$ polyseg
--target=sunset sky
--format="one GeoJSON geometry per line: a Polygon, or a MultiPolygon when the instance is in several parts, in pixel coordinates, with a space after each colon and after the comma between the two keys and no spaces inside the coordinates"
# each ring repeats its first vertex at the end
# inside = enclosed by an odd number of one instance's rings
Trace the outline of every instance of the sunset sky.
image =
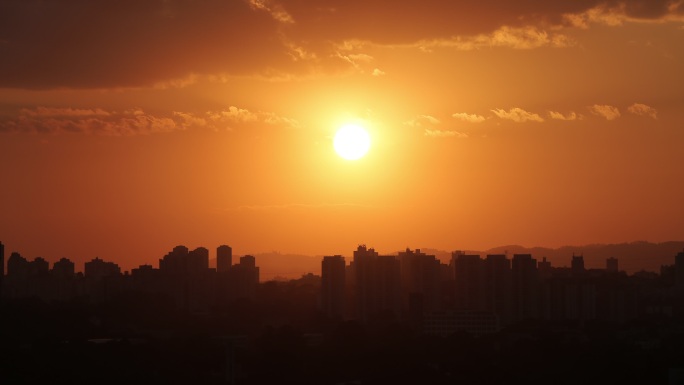
{"type": "Polygon", "coordinates": [[[421,1],[342,0],[0,0],[0,242],[29,258],[72,258],[80,271],[83,262],[96,256],[119,263],[126,270],[143,263],[153,264],[176,244],[209,247],[213,259],[216,246],[229,243],[237,255],[275,251],[315,255],[350,254],[360,242],[387,253],[406,248],[483,249],[508,244],[555,247],[573,244],[682,240],[684,232],[684,1],[503,0],[421,1]],[[337,129],[348,122],[364,126],[372,139],[369,153],[357,161],[344,160],[335,153],[332,141],[337,129]]]}

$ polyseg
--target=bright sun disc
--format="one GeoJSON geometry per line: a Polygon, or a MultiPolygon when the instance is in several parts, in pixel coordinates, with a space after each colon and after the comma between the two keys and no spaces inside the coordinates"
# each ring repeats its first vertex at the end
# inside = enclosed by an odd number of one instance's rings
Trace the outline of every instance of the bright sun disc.
{"type": "Polygon", "coordinates": [[[334,139],[334,147],[336,152],[343,158],[349,160],[355,160],[364,156],[370,148],[370,138],[367,132],[360,126],[352,124],[348,124],[341,127],[337,132],[334,139]]]}

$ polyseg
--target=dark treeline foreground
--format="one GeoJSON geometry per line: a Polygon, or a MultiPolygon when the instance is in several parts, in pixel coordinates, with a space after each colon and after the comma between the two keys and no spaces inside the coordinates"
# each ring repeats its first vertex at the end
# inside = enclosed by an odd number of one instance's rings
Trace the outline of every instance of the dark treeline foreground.
{"type": "Polygon", "coordinates": [[[644,315],[625,323],[617,324],[595,321],[578,322],[524,321],[506,327],[495,333],[478,336],[457,332],[444,337],[424,335],[407,324],[392,320],[379,320],[365,324],[327,319],[317,308],[320,283],[314,275],[287,282],[266,282],[259,285],[254,298],[236,300],[200,313],[181,309],[164,296],[128,292],[99,303],[78,300],[49,302],[28,298],[3,300],[0,330],[0,378],[3,384],[87,383],[92,384],[497,384],[507,383],[538,384],[604,384],[619,383],[664,384],[681,383],[684,364],[684,323],[679,314],[644,315]]]}

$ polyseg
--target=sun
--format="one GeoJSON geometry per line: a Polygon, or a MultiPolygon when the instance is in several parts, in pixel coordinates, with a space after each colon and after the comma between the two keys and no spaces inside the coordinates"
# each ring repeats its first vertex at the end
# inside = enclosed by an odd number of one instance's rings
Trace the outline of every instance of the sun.
{"type": "Polygon", "coordinates": [[[370,136],[364,128],[355,124],[346,124],[339,128],[335,136],[333,144],[336,152],[343,158],[349,160],[356,160],[364,156],[368,151],[370,147],[370,136]]]}

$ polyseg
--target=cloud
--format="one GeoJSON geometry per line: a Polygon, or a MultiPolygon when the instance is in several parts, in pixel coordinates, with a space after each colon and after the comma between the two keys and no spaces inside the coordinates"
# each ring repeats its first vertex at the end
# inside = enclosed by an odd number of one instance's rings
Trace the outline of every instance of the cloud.
{"type": "Polygon", "coordinates": [[[472,123],[480,123],[486,120],[486,118],[480,115],[475,114],[461,113],[455,113],[451,116],[462,121],[464,121],[472,123]]]}
{"type": "Polygon", "coordinates": [[[438,119],[432,116],[428,115],[420,115],[415,118],[411,120],[404,122],[405,125],[412,127],[422,127],[428,125],[437,125],[441,123],[438,119]]]}
{"type": "Polygon", "coordinates": [[[468,138],[468,134],[455,131],[448,130],[432,129],[426,128],[424,131],[424,135],[433,138],[446,138],[450,137],[461,138],[468,138]]]}
{"type": "Polygon", "coordinates": [[[258,119],[258,115],[246,109],[242,109],[234,106],[230,106],[229,108],[225,110],[213,111],[208,113],[210,120],[217,122],[238,122],[245,123],[256,122],[258,119]]]}
{"type": "Polygon", "coordinates": [[[64,118],[73,117],[77,118],[90,117],[107,117],[112,115],[111,113],[99,108],[93,109],[63,108],[49,107],[38,107],[34,109],[22,109],[20,114],[27,116],[48,118],[64,118]]]}
{"type": "Polygon", "coordinates": [[[386,75],[387,74],[383,71],[377,68],[375,68],[372,73],[372,75],[378,77],[386,75]]]}
{"type": "Polygon", "coordinates": [[[588,108],[592,113],[596,115],[601,116],[608,120],[615,120],[621,116],[619,109],[616,107],[608,105],[600,105],[596,104],[588,108]]]}
{"type": "Polygon", "coordinates": [[[300,126],[298,121],[293,119],[281,116],[271,112],[266,112],[262,111],[254,112],[234,106],[230,106],[228,109],[216,111],[209,111],[206,113],[208,120],[212,122],[214,127],[220,128],[220,123],[225,123],[229,126],[245,124],[254,124],[259,123],[263,124],[285,126],[295,128],[300,126]]]}
{"type": "Polygon", "coordinates": [[[274,19],[282,23],[287,24],[292,24],[295,22],[291,15],[286,12],[279,4],[266,0],[249,0],[248,2],[253,9],[261,10],[266,12],[270,14],[274,19]]]}
{"type": "Polygon", "coordinates": [[[595,23],[617,25],[627,22],[663,22],[684,20],[682,1],[660,0],[589,0],[567,1],[523,0],[461,0],[456,2],[440,0],[408,1],[366,0],[319,0],[314,4],[300,0],[146,0],[128,1],[60,0],[20,1],[2,1],[0,11],[0,87],[31,89],[77,88],[182,87],[203,76],[265,76],[276,74],[281,78],[306,75],[318,71],[337,71],[340,67],[363,63],[365,59],[348,54],[336,56],[339,45],[347,41],[361,41],[376,45],[420,45],[427,50],[440,46],[467,49],[506,47],[517,49],[572,46],[575,42],[562,32],[562,26],[586,27],[595,23]]]}
{"type": "Polygon", "coordinates": [[[577,120],[581,120],[582,116],[577,114],[573,111],[570,112],[566,115],[563,114],[559,112],[553,111],[548,111],[548,114],[551,119],[558,120],[572,121],[577,120]]]}
{"type": "Polygon", "coordinates": [[[299,123],[295,120],[272,113],[260,111],[254,112],[233,106],[224,110],[208,111],[202,115],[185,112],[173,111],[170,116],[160,116],[149,114],[138,108],[121,111],[107,111],[99,108],[91,109],[42,107],[20,109],[15,116],[0,121],[0,132],[35,133],[57,134],[68,133],[120,136],[125,136],[166,132],[206,127],[217,130],[243,126],[265,125],[287,127],[299,127],[299,123]]]}
{"type": "Polygon", "coordinates": [[[550,33],[533,26],[515,27],[503,26],[498,29],[488,34],[482,34],[471,36],[459,36],[446,39],[441,39],[419,42],[418,45],[423,51],[431,51],[435,47],[453,48],[461,50],[474,50],[484,48],[491,48],[495,47],[517,49],[532,49],[544,47],[562,48],[578,45],[573,39],[563,34],[557,33],[550,33]]]}
{"type": "Polygon", "coordinates": [[[593,6],[581,12],[569,13],[563,15],[563,19],[567,24],[584,29],[588,28],[593,24],[612,26],[618,26],[628,23],[647,23],[680,22],[684,22],[684,6],[682,1],[662,0],[627,0],[625,1],[613,1],[599,2],[593,6]]]}
{"type": "Polygon", "coordinates": [[[632,114],[644,116],[648,116],[654,119],[657,119],[657,110],[654,108],[644,104],[639,103],[635,103],[627,108],[628,112],[632,113],[632,114]]]}
{"type": "Polygon", "coordinates": [[[174,111],[173,116],[180,120],[181,126],[185,128],[200,127],[204,127],[208,125],[207,119],[200,117],[194,115],[190,113],[174,111]]]}
{"type": "Polygon", "coordinates": [[[5,132],[36,133],[57,134],[68,133],[119,136],[125,136],[166,132],[181,130],[185,128],[182,122],[178,122],[171,118],[151,115],[140,109],[132,109],[121,112],[107,111],[100,109],[86,109],[43,107],[39,107],[31,109],[21,109],[16,118],[0,121],[0,131],[5,132]]]}
{"type": "Polygon", "coordinates": [[[531,113],[524,110],[520,108],[513,108],[508,111],[501,109],[490,110],[493,112],[500,118],[515,121],[513,122],[521,123],[529,121],[539,122],[543,122],[544,120],[542,117],[535,113],[531,113]]]}

